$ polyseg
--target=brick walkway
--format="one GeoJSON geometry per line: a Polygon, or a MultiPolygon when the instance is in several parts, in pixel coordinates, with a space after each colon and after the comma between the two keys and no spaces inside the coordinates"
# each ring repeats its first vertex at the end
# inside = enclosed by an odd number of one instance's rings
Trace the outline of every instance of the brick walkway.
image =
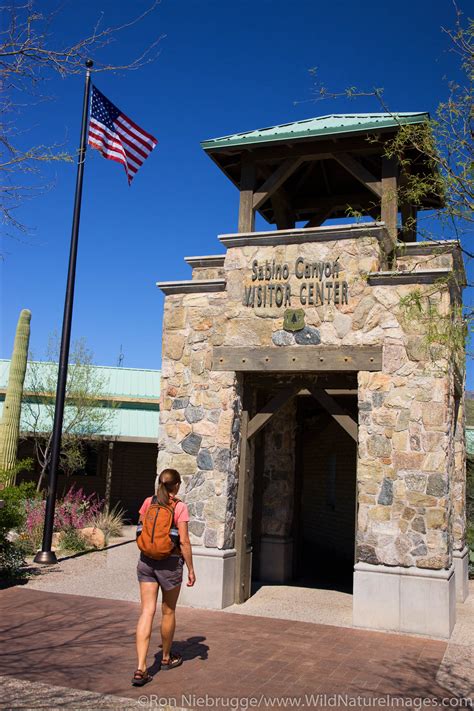
{"type": "MultiPolygon", "coordinates": [[[[185,664],[171,673],[157,673],[153,681],[142,690],[130,687],[130,679],[135,667],[134,630],[138,613],[138,604],[131,602],[43,592],[22,587],[0,591],[0,674],[25,680],[137,699],[143,693],[176,699],[177,707],[197,705],[181,696],[245,697],[265,695],[275,697],[323,693],[374,696],[389,694],[399,696],[452,697],[434,680],[447,645],[442,641],[329,626],[184,608],[178,610],[175,650],[183,653],[185,664]]],[[[149,664],[155,673],[160,656],[158,631],[153,634],[149,664]]]]}

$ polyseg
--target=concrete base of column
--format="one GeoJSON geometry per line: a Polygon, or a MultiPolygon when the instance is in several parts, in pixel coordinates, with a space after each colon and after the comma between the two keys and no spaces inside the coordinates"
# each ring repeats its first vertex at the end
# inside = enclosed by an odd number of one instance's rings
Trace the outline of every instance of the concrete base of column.
{"type": "Polygon", "coordinates": [[[235,571],[235,549],[222,550],[200,546],[193,546],[193,560],[197,581],[194,587],[190,588],[186,586],[186,566],[184,566],[184,578],[179,600],[180,604],[196,607],[215,609],[221,609],[234,603],[235,591],[234,587],[235,571]]]}
{"type": "Polygon", "coordinates": [[[259,579],[266,582],[281,583],[286,582],[292,578],[293,552],[293,539],[276,536],[262,536],[260,543],[260,562],[259,579]]]}
{"type": "Polygon", "coordinates": [[[353,621],[354,626],[419,634],[445,638],[449,638],[455,623],[456,615],[456,596],[454,566],[447,570],[434,570],[369,564],[360,562],[354,566],[353,621]]]}
{"type": "Polygon", "coordinates": [[[453,561],[455,576],[456,597],[458,601],[464,602],[469,594],[469,551],[466,546],[462,551],[453,551],[453,561]]]}

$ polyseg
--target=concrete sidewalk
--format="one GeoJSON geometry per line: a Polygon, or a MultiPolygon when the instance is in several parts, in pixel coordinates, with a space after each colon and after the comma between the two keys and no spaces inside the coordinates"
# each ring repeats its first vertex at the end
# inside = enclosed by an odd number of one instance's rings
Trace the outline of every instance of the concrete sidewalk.
{"type": "MultiPolygon", "coordinates": [[[[171,674],[158,672],[160,655],[158,627],[153,633],[149,663],[155,679],[143,689],[131,688],[130,679],[135,667],[134,632],[139,606],[132,602],[44,592],[21,586],[0,592],[0,667],[4,677],[99,694],[137,700],[144,707],[157,708],[158,701],[185,708],[200,707],[202,699],[223,699],[220,703],[213,701],[213,708],[226,705],[223,700],[239,699],[243,709],[249,697],[258,697],[260,707],[268,706],[267,699],[298,697],[305,706],[332,707],[321,698],[304,698],[311,694],[344,694],[374,699],[388,694],[400,697],[455,698],[436,678],[447,644],[442,641],[338,627],[185,608],[179,609],[174,649],[184,655],[185,663],[171,674]]],[[[4,683],[0,708],[28,708],[18,705],[18,691],[4,683]]],[[[61,708],[83,708],[72,699],[61,704],[61,708]]],[[[92,701],[89,708],[101,708],[92,701]]],[[[453,666],[451,676],[458,674],[453,666]]]]}

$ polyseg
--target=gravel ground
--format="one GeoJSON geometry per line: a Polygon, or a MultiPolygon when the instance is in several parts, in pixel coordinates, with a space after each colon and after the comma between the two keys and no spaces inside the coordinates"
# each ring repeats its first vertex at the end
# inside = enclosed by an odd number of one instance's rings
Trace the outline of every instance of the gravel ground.
{"type": "Polygon", "coordinates": [[[128,698],[102,694],[81,690],[22,680],[4,676],[0,677],[1,709],[15,710],[46,709],[50,711],[57,711],[61,709],[68,709],[72,711],[83,709],[100,709],[115,710],[142,709],[147,707],[137,701],[128,698]]]}
{"type": "Polygon", "coordinates": [[[451,691],[466,697],[474,697],[474,580],[469,580],[469,596],[464,603],[457,603],[457,620],[444,657],[437,674],[437,682],[451,691]]]}
{"type": "Polygon", "coordinates": [[[312,623],[327,624],[345,627],[352,627],[352,595],[344,592],[306,587],[279,585],[263,585],[243,604],[230,606],[224,610],[231,613],[295,620],[312,623]]]}

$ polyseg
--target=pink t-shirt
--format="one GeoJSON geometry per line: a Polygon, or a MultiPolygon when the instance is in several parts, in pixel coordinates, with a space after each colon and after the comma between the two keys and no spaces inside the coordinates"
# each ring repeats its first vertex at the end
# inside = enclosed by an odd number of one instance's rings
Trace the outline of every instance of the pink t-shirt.
{"type": "MultiPolygon", "coordinates": [[[[175,508],[174,513],[174,523],[177,527],[179,522],[189,522],[190,519],[187,505],[183,501],[178,501],[175,508]]],[[[152,497],[150,496],[144,500],[143,504],[139,510],[139,514],[143,517],[146,513],[152,501],[152,497]]]]}

